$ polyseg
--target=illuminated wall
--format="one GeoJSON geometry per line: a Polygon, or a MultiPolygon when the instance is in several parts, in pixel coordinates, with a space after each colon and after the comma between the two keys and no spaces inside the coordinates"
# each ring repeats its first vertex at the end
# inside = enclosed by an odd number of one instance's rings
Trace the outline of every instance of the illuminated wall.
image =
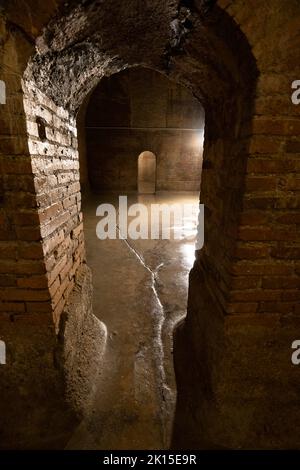
{"type": "MultiPolygon", "coordinates": [[[[202,107],[189,90],[171,81],[161,74],[149,69],[134,68],[102,80],[90,97],[87,107],[85,122],[87,166],[89,182],[93,190],[137,190],[138,157],[142,151],[151,151],[157,156],[156,190],[199,190],[202,162],[202,154],[204,119],[204,112],[202,107]]],[[[83,184],[87,182],[83,173],[83,184]]],[[[82,168],[86,164],[82,161],[82,168]]]]}

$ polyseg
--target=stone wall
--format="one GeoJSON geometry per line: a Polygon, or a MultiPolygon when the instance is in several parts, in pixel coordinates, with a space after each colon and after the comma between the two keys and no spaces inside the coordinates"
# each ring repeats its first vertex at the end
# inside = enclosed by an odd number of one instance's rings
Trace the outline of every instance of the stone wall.
{"type": "Polygon", "coordinates": [[[31,83],[23,80],[23,96],[29,150],[35,191],[40,233],[39,242],[42,248],[47,284],[47,296],[31,306],[35,313],[51,313],[58,340],[54,352],[58,367],[65,383],[64,394],[68,403],[77,416],[81,416],[87,411],[95,386],[101,358],[106,343],[106,328],[92,313],[92,281],[90,272],[86,265],[83,229],[83,216],[81,210],[81,197],[79,177],[79,159],[77,147],[77,132],[75,119],[62,107],[56,106],[52,100],[42,93],[31,83]]]}
{"type": "Polygon", "coordinates": [[[0,124],[1,202],[0,210],[1,228],[1,275],[0,279],[1,291],[1,304],[2,318],[7,314],[22,314],[28,311],[32,312],[31,308],[32,302],[48,298],[44,289],[37,293],[34,287],[34,276],[40,284],[39,288],[46,288],[45,269],[41,247],[38,243],[40,236],[34,184],[30,156],[28,148],[26,125],[24,117],[24,113],[20,71],[24,65],[20,56],[29,54],[31,50],[31,45],[22,41],[22,37],[13,34],[4,18],[0,16],[0,31],[7,40],[0,43],[0,50],[2,67],[1,78],[6,86],[6,103],[0,105],[0,124]],[[34,289],[28,291],[28,286],[34,289]]]}
{"type": "Polygon", "coordinates": [[[86,114],[86,150],[90,185],[93,190],[137,190],[137,166],[138,156],[144,151],[151,151],[156,155],[157,161],[156,190],[199,190],[201,172],[204,129],[204,111],[200,104],[187,89],[169,80],[161,74],[149,69],[133,68],[108,78],[104,78],[90,96],[86,114]]]}
{"type": "Polygon", "coordinates": [[[65,404],[63,369],[56,367],[54,354],[57,344],[52,316],[40,231],[38,210],[31,161],[28,144],[21,78],[29,56],[32,52],[32,43],[0,14],[0,64],[1,78],[6,84],[6,103],[0,105],[0,177],[1,197],[0,218],[1,222],[0,237],[0,339],[6,343],[6,365],[1,365],[0,374],[1,400],[0,405],[1,422],[0,433],[1,448],[61,447],[68,437],[70,431],[77,421],[75,415],[65,404]],[[42,313],[38,305],[47,303],[49,308],[42,313]]]}
{"type": "Polygon", "coordinates": [[[41,298],[39,303],[33,307],[36,311],[52,311],[56,328],[58,329],[60,316],[68,297],[74,286],[75,275],[78,268],[85,259],[79,176],[79,162],[77,148],[77,132],[74,120],[70,118],[68,112],[61,107],[57,107],[54,103],[31,84],[24,81],[24,104],[28,136],[28,142],[35,187],[38,219],[37,224],[40,230],[41,243],[47,278],[48,298],[41,298]]]}
{"type": "Polygon", "coordinates": [[[299,21],[299,4],[290,1],[287,11],[279,3],[269,8],[260,7],[260,16],[254,16],[236,1],[218,1],[242,28],[254,52],[259,73],[254,104],[244,102],[250,114],[234,130],[236,154],[229,145],[228,130],[222,140],[212,131],[205,141],[201,198],[206,206],[206,234],[209,239],[199,256],[190,278],[188,314],[185,324],[179,327],[175,339],[175,356],[179,394],[173,445],[190,447],[293,448],[299,447],[299,425],[298,370],[291,362],[291,344],[299,335],[299,300],[300,296],[299,255],[299,116],[300,108],[291,103],[291,83],[300,74],[297,49],[299,21]],[[225,160],[219,159],[222,154],[231,161],[229,173],[225,173],[225,160]],[[220,238],[216,225],[216,217],[225,231],[220,238]],[[286,39],[274,47],[273,38],[279,35],[286,39]],[[237,226],[233,224],[235,210],[239,213],[237,226]],[[243,163],[241,156],[247,153],[247,161],[243,163]],[[244,182],[237,176],[246,173],[244,182]],[[221,196],[217,203],[216,192],[221,196]],[[238,138],[236,133],[239,128],[241,132],[238,138]]]}
{"type": "Polygon", "coordinates": [[[1,22],[2,33],[5,40],[2,47],[3,67],[1,78],[6,84],[6,104],[0,106],[1,118],[1,233],[2,276],[0,280],[1,288],[1,311],[11,314],[34,313],[54,313],[57,327],[64,302],[72,289],[76,270],[84,258],[82,226],[82,215],[80,211],[80,200],[79,167],[77,151],[76,129],[70,120],[67,111],[55,106],[53,102],[35,88],[21,82],[21,74],[24,70],[28,57],[32,50],[32,44],[18,32],[2,17],[1,22]],[[64,247],[59,246],[64,241],[64,247]]]}
{"type": "Polygon", "coordinates": [[[21,80],[29,56],[32,52],[32,42],[19,30],[0,14],[0,64],[1,78],[6,86],[6,100],[0,107],[0,171],[1,193],[0,221],[0,338],[6,344],[6,365],[1,365],[0,374],[1,400],[0,408],[1,420],[1,448],[60,448],[64,446],[78,420],[88,405],[92,390],[91,377],[96,376],[98,364],[105,342],[105,327],[92,315],[91,302],[91,277],[84,261],[84,247],[80,201],[79,167],[77,150],[76,131],[67,111],[56,105],[32,85],[21,80]],[[76,335],[72,322],[83,327],[83,323],[91,328],[83,337],[76,335]],[[69,354],[72,349],[81,350],[81,355],[69,354]],[[78,309],[78,295],[82,301],[78,309]],[[69,312],[73,312],[71,323],[69,312]]]}

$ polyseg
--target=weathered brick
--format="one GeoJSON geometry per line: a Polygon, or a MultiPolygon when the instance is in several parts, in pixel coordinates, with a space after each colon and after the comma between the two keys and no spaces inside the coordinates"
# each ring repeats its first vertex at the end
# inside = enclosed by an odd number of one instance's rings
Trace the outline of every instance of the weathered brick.
{"type": "Polygon", "coordinates": [[[291,140],[291,141],[286,142],[285,148],[285,152],[290,153],[300,153],[300,141],[295,140],[291,140]]]}
{"type": "Polygon", "coordinates": [[[35,226],[39,224],[39,218],[38,214],[36,210],[35,211],[31,210],[32,211],[18,211],[18,212],[14,214],[13,220],[14,224],[22,226],[35,226]]]}
{"type": "Polygon", "coordinates": [[[52,312],[51,303],[48,301],[44,302],[26,302],[26,311],[29,313],[50,313],[52,312]]]}
{"type": "Polygon", "coordinates": [[[71,258],[60,272],[59,276],[62,282],[65,278],[70,272],[73,264],[73,260],[71,258]]]}
{"type": "Polygon", "coordinates": [[[282,240],[283,241],[299,241],[299,235],[297,229],[291,230],[278,228],[269,226],[271,227],[254,227],[256,228],[248,227],[240,227],[238,233],[238,237],[240,240],[251,241],[266,241],[270,240],[278,241],[282,240]]]}
{"type": "Polygon", "coordinates": [[[50,236],[43,241],[43,246],[44,254],[47,255],[50,253],[61,244],[64,240],[64,234],[63,230],[60,230],[60,231],[50,236]]]}
{"type": "Polygon", "coordinates": [[[33,192],[34,190],[34,185],[33,176],[31,175],[20,175],[16,179],[15,175],[9,174],[8,175],[4,175],[3,180],[3,186],[5,190],[10,191],[18,191],[33,192]]]}
{"type": "Polygon", "coordinates": [[[57,217],[62,213],[63,209],[62,204],[59,202],[53,204],[47,208],[42,210],[43,211],[39,211],[39,219],[41,224],[46,223],[53,219],[57,217]]]}
{"type": "Polygon", "coordinates": [[[259,263],[257,262],[241,261],[233,265],[231,269],[233,274],[238,275],[272,275],[276,276],[293,275],[295,273],[293,264],[289,263],[272,263],[265,261],[259,263]]]}
{"type": "Polygon", "coordinates": [[[257,210],[254,210],[250,211],[245,211],[241,214],[240,221],[240,225],[267,225],[265,224],[269,221],[269,217],[268,214],[264,211],[257,210]]]}
{"type": "Polygon", "coordinates": [[[287,289],[300,288],[300,277],[279,277],[273,276],[271,277],[267,277],[262,279],[262,287],[266,289],[287,289]]]}
{"type": "Polygon", "coordinates": [[[267,226],[268,227],[254,227],[256,228],[248,227],[239,227],[238,238],[241,240],[251,241],[251,240],[255,241],[272,240],[273,238],[273,232],[272,228],[267,226]]]}
{"type": "Polygon", "coordinates": [[[72,234],[71,235],[72,239],[77,238],[78,238],[79,234],[83,231],[83,225],[81,222],[77,227],[72,230],[72,234]]]}
{"type": "Polygon", "coordinates": [[[237,247],[235,256],[240,259],[250,259],[265,258],[269,256],[270,251],[270,247],[267,245],[261,245],[259,246],[255,245],[251,246],[247,245],[249,246],[241,246],[237,247]]]}
{"type": "Polygon", "coordinates": [[[27,274],[40,274],[45,272],[45,266],[43,261],[31,260],[22,260],[14,261],[10,260],[2,260],[0,264],[0,273],[4,273],[27,274]]]}
{"type": "Polygon", "coordinates": [[[48,274],[49,284],[50,285],[51,285],[59,274],[60,274],[62,270],[65,266],[67,261],[67,257],[65,254],[60,260],[56,262],[54,266],[48,274]]]}
{"type": "Polygon", "coordinates": [[[260,191],[275,191],[277,187],[278,181],[278,179],[274,176],[262,176],[256,177],[252,176],[248,176],[246,180],[246,191],[251,192],[260,191]]]}
{"type": "Polygon", "coordinates": [[[59,328],[60,317],[63,311],[66,301],[62,296],[60,300],[54,309],[53,312],[53,319],[56,329],[57,332],[59,328]]]}
{"type": "Polygon", "coordinates": [[[262,302],[260,303],[258,308],[258,312],[272,313],[289,314],[294,313],[295,303],[291,302],[283,302],[277,301],[279,302],[262,302]]]}
{"type": "Polygon", "coordinates": [[[25,303],[23,302],[11,302],[1,301],[0,304],[0,310],[1,312],[16,313],[20,313],[25,312],[25,303]]]}
{"type": "Polygon", "coordinates": [[[49,291],[51,298],[53,298],[60,286],[60,278],[59,276],[52,282],[51,286],[49,283],[49,291]]]}
{"type": "Polygon", "coordinates": [[[256,302],[234,302],[236,303],[232,303],[228,304],[227,311],[229,313],[254,313],[257,311],[258,303],[256,302]]]}
{"type": "Polygon", "coordinates": [[[75,285],[75,283],[74,279],[71,279],[68,284],[66,290],[64,292],[64,297],[67,301],[75,285]]]}
{"type": "Polygon", "coordinates": [[[249,158],[247,162],[247,171],[250,175],[251,173],[258,174],[262,173],[265,174],[277,174],[279,173],[284,174],[287,172],[295,172],[299,170],[300,166],[295,160],[285,158],[279,159],[253,158],[249,158]]]}
{"type": "Polygon", "coordinates": [[[3,288],[0,292],[0,299],[6,301],[42,301],[49,300],[50,298],[48,289],[40,290],[35,290],[16,288],[3,288]]]}
{"type": "Polygon", "coordinates": [[[287,125],[286,121],[281,119],[254,119],[253,122],[253,133],[256,134],[266,134],[267,136],[272,135],[286,135],[287,125]]]}
{"type": "Polygon", "coordinates": [[[18,157],[17,156],[1,157],[0,155],[0,168],[3,174],[18,175],[26,175],[24,174],[30,175],[32,174],[31,161],[29,155],[23,155],[18,157]]]}
{"type": "Polygon", "coordinates": [[[276,222],[280,224],[289,224],[287,225],[294,224],[300,224],[300,213],[295,211],[293,212],[287,212],[284,214],[275,215],[276,222]]]}
{"type": "Polygon", "coordinates": [[[25,136],[12,135],[8,136],[1,136],[0,134],[0,154],[15,155],[24,155],[28,151],[27,144],[27,140],[25,136]]]}
{"type": "Polygon", "coordinates": [[[7,258],[16,259],[17,255],[17,248],[18,244],[13,241],[1,241],[0,244],[0,258],[3,259],[7,258]]]}
{"type": "Polygon", "coordinates": [[[231,287],[233,290],[244,289],[251,289],[260,287],[261,279],[258,275],[257,277],[252,276],[248,276],[242,277],[244,276],[239,276],[237,277],[233,277],[231,283],[231,287]]]}
{"type": "Polygon", "coordinates": [[[256,289],[251,290],[231,291],[230,298],[231,302],[249,302],[270,301],[274,301],[282,299],[283,294],[281,290],[276,290],[256,289]]]}
{"type": "Polygon", "coordinates": [[[38,242],[36,243],[31,243],[23,244],[18,246],[18,254],[20,259],[32,259],[34,260],[39,259],[43,259],[43,252],[42,243],[38,242]]]}
{"type": "Polygon", "coordinates": [[[282,145],[281,140],[277,140],[271,137],[267,136],[255,136],[251,139],[251,143],[250,147],[249,152],[253,154],[275,154],[280,151],[281,145],[282,145]]]}
{"type": "Polygon", "coordinates": [[[291,246],[285,243],[284,244],[277,247],[272,248],[271,251],[271,256],[275,258],[282,259],[300,259],[300,247],[298,246],[291,246]]]}
{"type": "Polygon", "coordinates": [[[15,276],[14,275],[0,274],[0,286],[3,287],[16,286],[17,284],[17,280],[15,276]]]}
{"type": "Polygon", "coordinates": [[[58,304],[63,296],[65,291],[68,286],[68,285],[70,282],[67,276],[61,283],[58,289],[55,294],[51,299],[53,308],[55,309],[55,308],[58,304]]]}
{"type": "Polygon", "coordinates": [[[68,213],[62,213],[57,217],[46,224],[41,226],[41,233],[42,237],[46,237],[53,233],[56,230],[61,227],[64,223],[68,221],[69,217],[70,217],[68,213]]]}
{"type": "Polygon", "coordinates": [[[283,293],[282,291],[281,300],[286,301],[290,301],[288,302],[295,301],[300,301],[300,289],[297,289],[293,290],[285,290],[283,293]]]}
{"type": "Polygon", "coordinates": [[[47,278],[45,273],[44,275],[40,276],[32,276],[24,278],[19,278],[17,279],[17,283],[18,287],[22,288],[37,289],[43,289],[48,287],[48,283],[47,278]]]}

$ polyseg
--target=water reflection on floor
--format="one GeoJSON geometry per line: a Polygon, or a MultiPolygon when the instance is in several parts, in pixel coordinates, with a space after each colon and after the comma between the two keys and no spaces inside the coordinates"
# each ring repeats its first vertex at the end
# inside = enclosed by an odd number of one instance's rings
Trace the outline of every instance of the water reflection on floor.
{"type": "MultiPolygon", "coordinates": [[[[96,214],[96,207],[102,203],[112,203],[118,210],[119,202],[118,194],[102,194],[90,196],[85,200],[83,211],[88,264],[91,268],[93,275],[94,297],[93,302],[94,314],[106,324],[108,331],[108,339],[103,363],[99,365],[100,373],[93,409],[77,429],[68,445],[69,449],[161,449],[168,448],[170,439],[176,394],[172,355],[172,334],[175,324],[184,317],[186,310],[188,275],[194,261],[195,238],[197,221],[197,213],[187,215],[182,225],[176,220],[171,220],[171,228],[180,235],[180,239],[136,240],[128,239],[99,240],[96,235],[96,226],[100,219],[96,214]]],[[[150,213],[150,204],[198,204],[198,193],[159,193],[155,195],[128,195],[128,206],[137,202],[144,204],[150,213]]],[[[120,236],[120,225],[116,234],[120,236]]]]}

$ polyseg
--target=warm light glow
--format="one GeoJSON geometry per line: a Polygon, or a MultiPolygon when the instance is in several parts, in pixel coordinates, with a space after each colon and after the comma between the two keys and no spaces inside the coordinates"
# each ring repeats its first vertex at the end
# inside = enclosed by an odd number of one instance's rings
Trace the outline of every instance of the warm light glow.
{"type": "Polygon", "coordinates": [[[193,141],[193,146],[199,150],[201,153],[203,148],[204,135],[204,131],[205,130],[201,129],[196,132],[195,133],[193,141]]]}
{"type": "Polygon", "coordinates": [[[181,245],[181,252],[182,252],[185,264],[187,265],[191,268],[195,260],[195,247],[194,243],[186,243],[181,245]]]}

